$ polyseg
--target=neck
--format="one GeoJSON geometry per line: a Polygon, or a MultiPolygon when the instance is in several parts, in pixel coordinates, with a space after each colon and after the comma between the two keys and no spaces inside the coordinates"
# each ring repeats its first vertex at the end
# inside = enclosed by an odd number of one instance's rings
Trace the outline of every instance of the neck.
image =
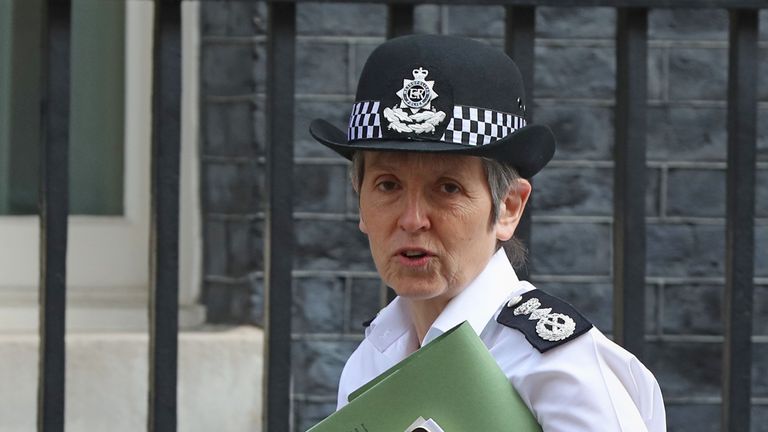
{"type": "Polygon", "coordinates": [[[417,335],[420,347],[429,329],[437,318],[445,308],[450,299],[436,298],[437,299],[420,300],[406,299],[412,322],[417,335]]]}

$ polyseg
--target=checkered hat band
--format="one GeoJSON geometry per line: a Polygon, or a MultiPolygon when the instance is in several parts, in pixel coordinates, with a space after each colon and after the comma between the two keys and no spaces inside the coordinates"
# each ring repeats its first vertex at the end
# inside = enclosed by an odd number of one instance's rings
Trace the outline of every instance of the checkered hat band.
{"type": "Polygon", "coordinates": [[[380,101],[362,101],[354,104],[351,116],[350,117],[348,131],[348,141],[363,139],[380,138],[382,137],[379,111],[380,101]]]}
{"type": "Polygon", "coordinates": [[[474,146],[489,144],[510,134],[526,125],[525,119],[512,114],[481,108],[455,105],[453,112],[453,116],[450,120],[441,141],[474,146]]]}

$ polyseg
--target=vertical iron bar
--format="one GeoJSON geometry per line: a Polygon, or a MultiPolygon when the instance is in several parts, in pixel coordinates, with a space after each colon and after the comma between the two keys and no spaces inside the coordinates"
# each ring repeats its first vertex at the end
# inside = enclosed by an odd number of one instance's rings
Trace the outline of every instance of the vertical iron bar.
{"type": "Polygon", "coordinates": [[[40,346],[37,431],[51,432],[64,430],[65,393],[66,270],[66,264],[69,186],[69,123],[70,77],[71,2],[67,0],[48,0],[43,6],[42,50],[43,54],[41,118],[42,138],[39,209],[40,213],[40,253],[39,318],[40,346]]]}
{"type": "Polygon", "coordinates": [[[647,76],[647,8],[619,8],[617,18],[616,41],[617,61],[615,128],[614,205],[613,248],[614,253],[613,332],[615,341],[640,358],[644,356],[645,286],[646,249],[645,240],[646,231],[645,220],[646,120],[647,76]]]}
{"type": "Polygon", "coordinates": [[[728,132],[727,179],[726,266],[726,285],[724,299],[723,395],[721,431],[750,431],[752,350],[751,343],[753,312],[755,178],[756,163],[757,127],[758,10],[735,10],[730,13],[727,128],[728,132]]]}
{"type": "MultiPolygon", "coordinates": [[[[535,6],[507,6],[505,20],[505,51],[515,62],[519,69],[523,78],[526,108],[526,119],[528,123],[533,123],[534,104],[533,100],[534,90],[535,22],[535,6]]],[[[524,244],[530,253],[532,229],[531,210],[533,195],[532,194],[515,233],[516,237],[524,244]]],[[[528,266],[523,266],[515,271],[520,279],[526,280],[530,278],[530,270],[528,266]]]]}
{"type": "Polygon", "coordinates": [[[388,39],[413,33],[414,29],[414,16],[415,4],[388,4],[387,32],[386,35],[388,39]]]}
{"type": "Polygon", "coordinates": [[[177,429],[178,286],[179,204],[181,81],[181,0],[155,0],[153,64],[152,173],[152,276],[150,303],[150,338],[148,431],[171,432],[177,429]]]}
{"type": "Polygon", "coordinates": [[[264,398],[264,431],[290,431],[291,357],[292,266],[293,262],[293,175],[293,131],[294,123],[296,8],[295,3],[269,3],[269,18],[267,40],[267,132],[268,136],[267,157],[267,196],[265,255],[265,335],[267,351],[265,356],[264,375],[267,382],[264,398]]]}

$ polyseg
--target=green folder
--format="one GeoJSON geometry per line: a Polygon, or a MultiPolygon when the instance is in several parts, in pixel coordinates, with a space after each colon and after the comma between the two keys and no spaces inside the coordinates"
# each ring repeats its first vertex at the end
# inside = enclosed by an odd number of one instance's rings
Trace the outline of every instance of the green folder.
{"type": "Polygon", "coordinates": [[[445,432],[541,432],[541,427],[499,367],[483,343],[468,323],[464,322],[434,340],[350,395],[350,403],[313,427],[307,432],[408,432],[412,431],[445,432]]]}

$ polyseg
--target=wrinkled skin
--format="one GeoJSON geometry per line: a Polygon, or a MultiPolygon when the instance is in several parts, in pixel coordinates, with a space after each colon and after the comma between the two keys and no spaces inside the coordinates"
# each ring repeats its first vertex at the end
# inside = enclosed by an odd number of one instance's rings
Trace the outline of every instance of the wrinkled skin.
{"type": "Polygon", "coordinates": [[[373,259],[381,278],[400,296],[412,301],[428,305],[438,313],[448,301],[459,293],[482,271],[496,250],[497,240],[504,241],[512,237],[530,191],[530,184],[523,179],[510,189],[499,210],[499,220],[489,224],[492,202],[486,176],[481,159],[472,156],[442,155],[398,152],[366,152],[364,158],[364,177],[359,191],[360,203],[360,230],[368,236],[373,259]]]}

